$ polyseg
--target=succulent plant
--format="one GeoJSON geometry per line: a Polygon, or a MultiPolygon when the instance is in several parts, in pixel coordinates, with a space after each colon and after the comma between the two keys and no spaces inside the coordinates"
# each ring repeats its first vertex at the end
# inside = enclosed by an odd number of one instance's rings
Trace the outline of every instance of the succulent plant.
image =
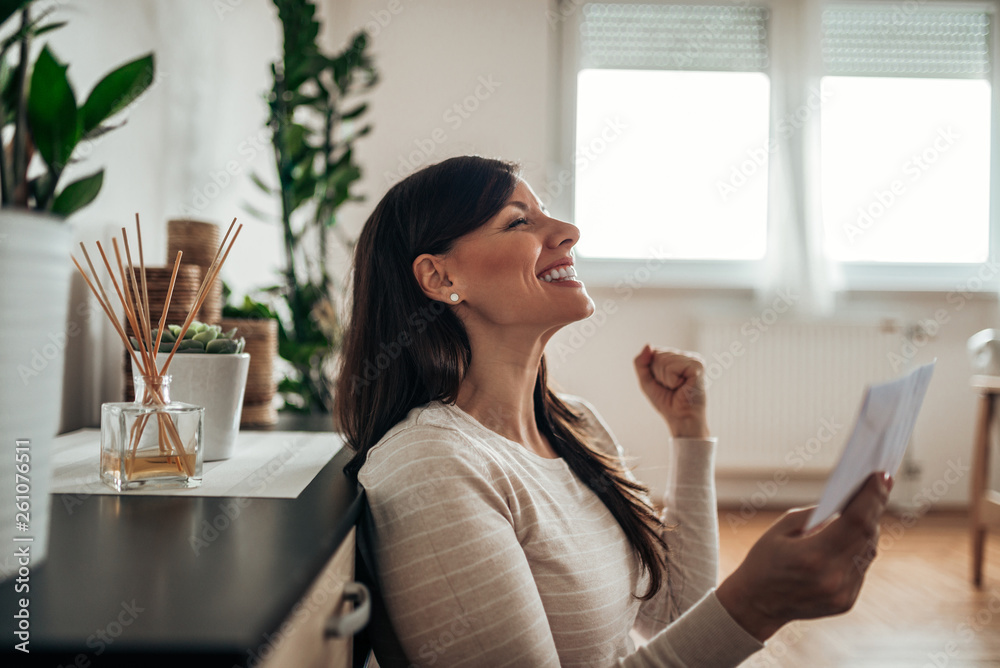
{"type": "MultiPolygon", "coordinates": [[[[197,321],[193,321],[185,333],[177,349],[178,353],[238,354],[243,352],[245,345],[245,337],[236,338],[237,328],[233,328],[223,333],[218,325],[210,325],[197,321]]],[[[163,331],[158,353],[170,353],[181,332],[181,325],[169,325],[163,331]]],[[[133,337],[129,337],[133,349],[139,350],[138,341],[133,337]]],[[[155,341],[158,334],[157,329],[152,329],[152,337],[155,341]]]]}

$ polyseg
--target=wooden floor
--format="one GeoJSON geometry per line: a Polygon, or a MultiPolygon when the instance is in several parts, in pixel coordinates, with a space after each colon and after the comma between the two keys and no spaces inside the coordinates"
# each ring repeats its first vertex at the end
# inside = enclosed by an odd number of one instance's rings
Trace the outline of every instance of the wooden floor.
{"type": "MultiPolygon", "coordinates": [[[[962,514],[927,514],[907,530],[897,518],[887,516],[883,522],[879,556],[870,568],[859,601],[849,613],[836,617],[788,625],[769,641],[767,648],[741,665],[746,668],[782,667],[811,668],[840,667],[849,668],[969,668],[1000,667],[1000,536],[989,536],[983,590],[976,590],[971,584],[967,517],[962,514]]],[[[751,544],[779,515],[761,512],[742,527],[727,522],[727,510],[720,511],[721,563],[723,578],[737,566],[751,544]]]]}

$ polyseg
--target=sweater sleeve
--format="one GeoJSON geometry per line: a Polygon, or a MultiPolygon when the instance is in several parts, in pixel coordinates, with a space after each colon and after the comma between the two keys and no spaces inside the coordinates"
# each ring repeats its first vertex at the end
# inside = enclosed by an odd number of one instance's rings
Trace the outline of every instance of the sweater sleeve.
{"type": "Polygon", "coordinates": [[[674,439],[672,446],[672,465],[663,503],[664,537],[669,547],[668,582],[663,595],[642,603],[635,629],[648,638],[659,632],[680,615],[687,611],[717,585],[719,540],[714,475],[714,457],[716,438],[706,440],[686,439],[674,439]]]}
{"type": "Polygon", "coordinates": [[[559,666],[558,655],[544,609],[525,555],[515,535],[501,473],[494,471],[474,447],[450,431],[433,427],[416,427],[372,450],[359,478],[367,493],[375,524],[377,551],[389,615],[408,660],[418,665],[479,666],[559,666]]]}
{"type": "Polygon", "coordinates": [[[671,475],[664,498],[666,532],[664,536],[670,548],[668,583],[658,595],[641,605],[635,629],[652,640],[622,661],[620,665],[635,668],[699,667],[714,668],[737,665],[764,646],[733,619],[715,596],[718,574],[718,526],[714,480],[714,454],[716,438],[705,440],[675,439],[671,475]]]}
{"type": "MultiPolygon", "coordinates": [[[[667,580],[653,599],[641,602],[634,629],[652,641],[621,661],[620,665],[632,668],[702,667],[713,668],[737,665],[764,646],[731,617],[715,596],[718,574],[718,525],[714,476],[714,456],[717,438],[705,439],[673,439],[671,473],[663,501],[665,530],[663,536],[669,547],[667,580]]],[[[596,411],[587,402],[573,397],[590,414],[598,446],[623,458],[624,452],[596,411]]]]}

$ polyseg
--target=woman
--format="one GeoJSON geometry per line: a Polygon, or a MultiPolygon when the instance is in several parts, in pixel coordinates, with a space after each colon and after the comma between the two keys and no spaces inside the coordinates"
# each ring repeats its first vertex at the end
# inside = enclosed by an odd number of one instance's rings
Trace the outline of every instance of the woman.
{"type": "MultiPolygon", "coordinates": [[[[696,356],[647,346],[634,358],[639,384],[674,436],[673,482],[665,500],[666,516],[656,516],[645,490],[623,466],[621,450],[594,409],[581,399],[554,393],[547,384],[543,348],[558,328],[593,314],[594,305],[574,271],[572,250],[580,235],[576,226],[549,217],[513,164],[476,157],[460,157],[427,167],[391,188],[369,218],[356,247],[352,315],[345,341],[338,392],[340,421],[355,456],[346,469],[366,490],[374,525],[378,575],[391,624],[410,664],[444,666],[734,666],[761,647],[788,620],[840,613],[852,606],[877,543],[878,524],[892,480],[872,477],[839,517],[820,531],[802,536],[806,512],[789,512],[758,541],[737,571],[716,588],[718,536],[713,479],[714,441],[707,426],[701,362],[696,356]],[[634,631],[652,640],[636,652],[630,633],[634,631]]],[[[381,648],[378,628],[374,650],[384,668],[402,661],[381,648]]]]}

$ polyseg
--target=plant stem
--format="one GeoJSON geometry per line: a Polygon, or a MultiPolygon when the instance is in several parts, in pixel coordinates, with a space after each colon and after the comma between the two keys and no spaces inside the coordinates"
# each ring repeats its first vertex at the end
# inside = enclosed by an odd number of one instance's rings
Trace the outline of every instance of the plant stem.
{"type": "Polygon", "coordinates": [[[29,8],[24,8],[21,14],[21,23],[24,34],[20,42],[20,56],[14,85],[17,92],[17,105],[13,143],[12,168],[12,181],[9,185],[11,190],[9,200],[19,207],[28,207],[27,162],[28,131],[27,118],[27,73],[30,55],[30,36],[27,28],[30,22],[29,8]]]}

